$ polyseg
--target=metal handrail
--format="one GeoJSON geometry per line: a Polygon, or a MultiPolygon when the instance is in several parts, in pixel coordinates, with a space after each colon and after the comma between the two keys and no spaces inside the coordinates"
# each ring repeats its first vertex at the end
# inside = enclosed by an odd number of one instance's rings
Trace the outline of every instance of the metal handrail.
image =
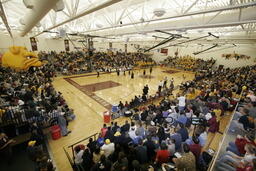
{"type": "Polygon", "coordinates": [[[66,155],[68,159],[70,164],[72,167],[72,169],[75,164],[74,159],[74,146],[82,142],[91,138],[91,137],[95,138],[93,139],[96,140],[96,135],[99,133],[96,133],[92,135],[78,141],[68,146],[67,148],[71,148],[72,152],[72,159],[69,154],[65,148],[64,146],[63,149],[65,153],[65,155],[66,155]]]}
{"type": "Polygon", "coordinates": [[[211,171],[215,165],[217,158],[221,150],[223,144],[227,135],[227,133],[230,127],[232,121],[234,117],[236,111],[241,99],[244,89],[241,90],[243,91],[241,91],[239,99],[233,112],[232,118],[230,120],[228,125],[223,133],[223,136],[221,142],[219,144],[217,152],[215,153],[211,161],[207,170],[207,171],[211,171]]]}
{"type": "Polygon", "coordinates": [[[73,144],[68,146],[68,148],[73,147],[71,146],[77,145],[77,144],[90,138],[92,137],[96,138],[94,137],[99,133],[96,133],[92,135],[81,140],[73,144]]]}
{"type": "Polygon", "coordinates": [[[72,167],[73,169],[73,163],[71,158],[65,148],[63,146],[63,149],[65,153],[65,155],[66,155],[68,159],[70,164],[72,167]]]}
{"type": "MultiPolygon", "coordinates": [[[[232,121],[234,117],[234,115],[237,109],[239,103],[240,103],[244,90],[246,90],[247,89],[245,86],[245,89],[242,87],[242,91],[241,91],[239,99],[234,110],[233,115],[230,121],[223,134],[223,139],[222,137],[221,143],[220,143],[217,151],[213,157],[211,162],[209,166],[207,171],[211,171],[215,165],[217,158],[221,150],[223,144],[227,135],[227,133],[230,127],[232,121]]],[[[247,77],[246,81],[245,79],[245,84],[243,85],[247,85],[247,81],[249,77],[247,77]]],[[[253,72],[252,71],[251,69],[248,75],[249,75],[253,72]]]]}

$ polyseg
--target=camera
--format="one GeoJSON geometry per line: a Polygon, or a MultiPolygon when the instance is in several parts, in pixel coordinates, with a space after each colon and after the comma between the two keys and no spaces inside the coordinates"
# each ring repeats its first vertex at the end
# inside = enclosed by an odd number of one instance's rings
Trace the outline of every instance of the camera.
{"type": "Polygon", "coordinates": [[[203,125],[205,120],[204,118],[194,117],[192,117],[192,124],[195,125],[203,125]]]}

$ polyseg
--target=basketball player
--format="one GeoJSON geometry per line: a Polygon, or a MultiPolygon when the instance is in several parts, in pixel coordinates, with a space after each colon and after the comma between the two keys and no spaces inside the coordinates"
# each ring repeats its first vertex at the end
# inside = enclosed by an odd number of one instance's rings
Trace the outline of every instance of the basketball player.
{"type": "Polygon", "coordinates": [[[150,67],[150,76],[152,72],[152,67],[150,67]]]}

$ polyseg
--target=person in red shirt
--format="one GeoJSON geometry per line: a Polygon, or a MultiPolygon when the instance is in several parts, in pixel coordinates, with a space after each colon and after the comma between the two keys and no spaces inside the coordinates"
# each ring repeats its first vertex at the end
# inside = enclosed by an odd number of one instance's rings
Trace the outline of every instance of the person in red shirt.
{"type": "Polygon", "coordinates": [[[214,112],[211,113],[212,117],[208,122],[209,127],[208,131],[212,133],[214,133],[218,131],[219,129],[219,122],[218,124],[216,116],[214,112]]]}
{"type": "Polygon", "coordinates": [[[200,144],[199,145],[199,141],[198,137],[194,136],[193,135],[192,139],[194,143],[194,144],[189,145],[189,148],[190,150],[194,155],[196,159],[197,164],[199,162],[199,158],[201,153],[202,148],[200,144]]]}
{"type": "Polygon", "coordinates": [[[237,137],[235,141],[236,142],[230,142],[229,145],[226,150],[229,151],[230,151],[240,156],[242,156],[246,153],[244,148],[246,144],[251,144],[255,146],[256,146],[256,144],[254,142],[255,137],[253,131],[252,133],[248,133],[243,137],[239,135],[237,135],[237,137]]]}
{"type": "Polygon", "coordinates": [[[167,163],[169,161],[169,157],[171,156],[170,152],[168,150],[167,146],[164,142],[162,143],[161,144],[161,150],[158,150],[156,156],[155,162],[160,165],[163,163],[167,163]]]}
{"type": "Polygon", "coordinates": [[[104,124],[102,129],[101,127],[101,134],[103,138],[104,138],[108,130],[106,124],[104,124]]]}

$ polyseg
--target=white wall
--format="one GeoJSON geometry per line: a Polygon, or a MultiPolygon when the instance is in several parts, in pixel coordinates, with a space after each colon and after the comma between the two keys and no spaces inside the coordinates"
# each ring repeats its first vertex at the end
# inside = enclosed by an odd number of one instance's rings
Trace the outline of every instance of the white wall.
{"type": "MultiPolygon", "coordinates": [[[[158,62],[164,60],[168,56],[174,56],[175,52],[178,48],[179,56],[189,55],[204,59],[208,59],[213,58],[217,60],[216,65],[223,65],[226,67],[234,68],[239,66],[252,65],[256,64],[256,49],[255,44],[237,44],[237,47],[227,49],[217,50],[223,48],[223,47],[213,49],[195,56],[193,52],[199,51],[208,47],[210,47],[210,45],[205,46],[201,47],[197,45],[190,45],[186,47],[169,47],[167,56],[160,53],[156,51],[152,51],[153,55],[153,59],[158,62]],[[231,59],[227,60],[221,56],[224,54],[235,53],[251,56],[251,59],[247,60],[242,59],[242,60],[231,59]]],[[[14,45],[20,46],[24,46],[31,50],[31,46],[30,42],[29,37],[16,37],[12,39],[7,35],[0,35],[0,52],[2,53],[9,49],[7,48],[14,45]]],[[[64,39],[53,39],[37,38],[38,42],[37,43],[39,51],[65,51],[64,43],[64,39]]],[[[139,45],[138,44],[142,47],[150,47],[154,44],[151,42],[134,42],[127,42],[127,52],[135,52],[137,51],[133,44],[139,45]]],[[[109,47],[109,39],[105,42],[98,41],[94,42],[94,47],[98,51],[106,51],[109,47]]],[[[121,49],[122,52],[124,52],[125,46],[125,41],[121,42],[113,42],[111,47],[119,51],[121,49]]],[[[71,51],[75,50],[71,42],[69,42],[70,48],[71,51]]],[[[79,47],[83,47],[81,43],[73,42],[79,47]]]]}
{"type": "MultiPolygon", "coordinates": [[[[136,48],[135,50],[133,43],[117,42],[112,42],[112,48],[116,50],[117,51],[119,51],[124,52],[125,50],[125,44],[127,44],[127,52],[136,52],[136,48]]],[[[98,51],[107,51],[108,48],[109,50],[109,42],[94,42],[94,48],[98,51]]]]}
{"type": "MultiPolygon", "coordinates": [[[[0,35],[0,52],[2,53],[6,51],[9,47],[14,45],[19,46],[23,46],[27,47],[28,50],[31,50],[31,46],[29,37],[14,37],[13,40],[10,36],[4,35],[0,35]]],[[[37,46],[39,51],[55,51],[59,52],[61,51],[65,51],[64,42],[64,40],[62,39],[50,39],[40,38],[36,38],[37,42],[37,46]]],[[[73,51],[74,49],[74,48],[71,42],[69,42],[70,50],[73,51]]]]}
{"type": "MultiPolygon", "coordinates": [[[[209,59],[213,58],[216,59],[216,65],[224,65],[224,67],[228,67],[232,68],[249,65],[254,65],[256,60],[256,48],[254,44],[237,44],[237,46],[233,48],[222,49],[226,47],[230,47],[233,45],[228,45],[216,48],[203,53],[197,55],[193,55],[193,52],[196,52],[207,48],[211,46],[209,44],[204,46],[194,45],[190,44],[189,46],[185,47],[169,47],[168,50],[168,55],[165,55],[161,53],[160,54],[158,49],[150,52],[153,53],[153,59],[157,62],[163,61],[165,59],[169,56],[174,56],[174,54],[177,50],[178,48],[179,56],[183,56],[188,55],[196,57],[196,58],[209,59]],[[222,54],[230,54],[234,53],[247,55],[252,57],[248,60],[240,59],[241,60],[231,59],[226,59],[222,57],[222,54]]],[[[151,41],[151,44],[147,43],[137,42],[129,42],[127,43],[128,47],[128,52],[136,52],[136,50],[132,44],[141,44],[141,47],[146,46],[152,47],[153,43],[151,41]]],[[[102,51],[106,51],[109,47],[109,46],[108,42],[95,42],[93,47],[97,49],[96,50],[102,51]]],[[[122,49],[123,53],[124,51],[124,46],[125,42],[113,42],[112,47],[118,49],[116,50],[122,49]]]]}

